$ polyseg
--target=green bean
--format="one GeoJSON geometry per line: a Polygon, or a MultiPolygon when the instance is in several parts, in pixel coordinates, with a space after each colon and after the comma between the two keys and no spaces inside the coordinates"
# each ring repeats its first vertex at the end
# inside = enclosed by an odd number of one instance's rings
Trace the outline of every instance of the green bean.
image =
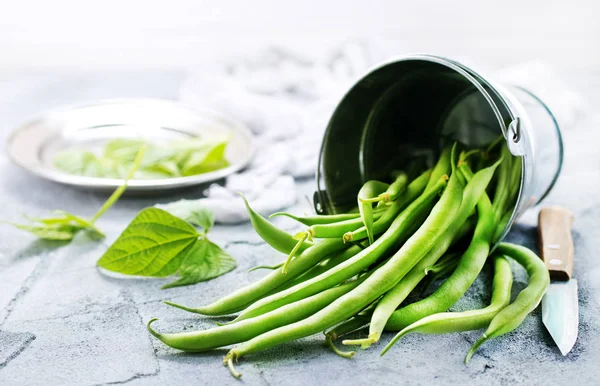
{"type": "MultiPolygon", "coordinates": [[[[425,188],[430,178],[431,171],[429,170],[423,173],[409,184],[407,188],[400,198],[392,203],[392,204],[374,224],[373,229],[373,233],[376,235],[383,233],[388,229],[399,214],[420,195],[425,191],[425,188]]],[[[343,240],[346,242],[361,240],[367,237],[367,232],[364,226],[356,230],[349,232],[343,235],[343,240]]]]}
{"type": "Polygon", "coordinates": [[[325,344],[336,354],[345,358],[350,358],[354,355],[355,351],[342,351],[335,346],[334,342],[339,337],[356,331],[368,325],[369,320],[369,316],[372,312],[373,304],[355,316],[337,325],[324,333],[325,337],[325,344]]]}
{"type": "Polygon", "coordinates": [[[524,247],[508,243],[500,243],[495,251],[499,254],[502,254],[512,258],[525,268],[529,277],[529,281],[527,287],[520,292],[514,302],[495,315],[482,337],[472,346],[465,359],[466,364],[472,356],[481,345],[488,340],[502,335],[512,331],[521,325],[526,316],[537,307],[548,287],[550,282],[549,272],[541,259],[532,251],[524,247]]]}
{"type": "Polygon", "coordinates": [[[459,259],[457,259],[458,255],[454,253],[449,253],[451,254],[446,254],[439,259],[436,263],[424,269],[424,275],[437,274],[450,270],[454,270],[457,264],[459,259]]]}
{"type": "Polygon", "coordinates": [[[381,353],[382,356],[396,343],[404,336],[410,333],[437,334],[466,331],[479,329],[487,327],[495,316],[497,314],[510,303],[510,299],[512,283],[512,271],[509,263],[504,257],[495,257],[495,269],[492,294],[490,305],[482,309],[462,312],[444,312],[431,315],[424,318],[408,326],[398,333],[388,344],[381,353]]]}
{"type": "Polygon", "coordinates": [[[389,187],[386,191],[378,196],[379,200],[385,202],[396,201],[406,189],[408,182],[408,177],[407,173],[401,172],[396,177],[393,183],[389,187]]]}
{"type": "Polygon", "coordinates": [[[491,142],[488,146],[485,151],[487,153],[491,153],[494,149],[497,146],[501,144],[505,141],[504,135],[499,135],[498,137],[491,142]]]}
{"type": "Polygon", "coordinates": [[[329,255],[346,247],[341,239],[328,239],[314,245],[306,250],[290,263],[288,274],[285,276],[278,271],[272,272],[258,281],[241,288],[209,305],[196,308],[191,308],[169,302],[164,303],[190,312],[208,315],[225,315],[238,312],[264,296],[274,289],[284,284],[305,272],[329,255]]]}
{"type": "MultiPolygon", "coordinates": [[[[263,217],[251,209],[245,197],[241,196],[250,216],[250,219],[253,227],[260,237],[269,245],[280,252],[287,254],[299,243],[293,237],[293,236],[275,226],[263,217]]],[[[299,250],[303,251],[313,244],[309,242],[306,242],[300,245],[299,250]]]]}
{"type": "Polygon", "coordinates": [[[238,323],[225,325],[205,330],[189,332],[161,334],[152,329],[151,324],[157,319],[153,319],[148,322],[148,330],[157,338],[170,347],[189,352],[200,352],[241,342],[248,340],[269,330],[275,328],[301,320],[313,314],[346,293],[357,287],[361,280],[355,280],[327,290],[320,293],[261,316],[238,323]]]}
{"type": "MultiPolygon", "coordinates": [[[[307,240],[311,240],[314,238],[335,238],[342,237],[347,231],[354,230],[361,226],[363,222],[362,218],[357,218],[355,219],[351,219],[329,224],[317,224],[309,227],[306,231],[300,232],[293,237],[294,239],[298,240],[296,244],[292,249],[282,267],[281,274],[286,275],[287,273],[287,267],[297,253],[307,240]]],[[[379,218],[383,212],[379,211],[375,216],[375,218],[379,218]]]]}
{"type": "Polygon", "coordinates": [[[425,270],[433,265],[446,252],[480,199],[491,180],[499,162],[475,174],[464,190],[460,206],[453,217],[452,221],[446,229],[437,238],[436,242],[423,258],[416,264],[408,274],[383,296],[376,307],[371,320],[368,338],[358,340],[344,341],[343,344],[361,344],[364,348],[378,342],[389,318],[410,293],[421,281],[426,274],[425,270]]]}
{"type": "Polygon", "coordinates": [[[248,272],[252,272],[256,270],[263,269],[275,270],[281,268],[283,265],[283,263],[279,263],[279,264],[268,266],[269,265],[264,265],[256,266],[248,270],[248,272]]]}
{"type": "Polygon", "coordinates": [[[286,290],[261,299],[241,312],[237,319],[241,320],[253,317],[314,294],[338,284],[344,280],[348,279],[375,263],[386,251],[402,242],[408,235],[413,226],[412,221],[423,212],[428,212],[441,189],[446,185],[446,177],[442,177],[434,187],[428,192],[423,194],[401,213],[386,232],[370,246],[343,263],[320,275],[286,290]]]}
{"type": "MultiPolygon", "coordinates": [[[[370,197],[365,197],[361,200],[359,200],[359,208],[361,202],[366,203],[366,202],[375,203],[382,204],[387,203],[391,201],[396,201],[405,190],[408,182],[408,177],[407,173],[399,172],[395,177],[394,182],[391,183],[385,191],[381,193],[376,196],[370,197]]],[[[359,194],[360,197],[360,191],[359,194]]]]}
{"type": "Polygon", "coordinates": [[[325,335],[330,337],[333,341],[340,337],[358,330],[368,325],[369,321],[366,316],[355,316],[339,324],[325,333],[325,335]]]}
{"type": "Polygon", "coordinates": [[[451,159],[452,147],[446,146],[442,151],[438,160],[436,164],[431,172],[431,176],[425,188],[425,192],[426,191],[432,188],[435,183],[441,176],[449,174],[451,171],[451,159]]]}
{"type": "Polygon", "coordinates": [[[494,233],[492,240],[495,241],[499,240],[507,226],[512,216],[512,212],[509,211],[504,214],[498,223],[498,224],[494,233]]]}
{"type": "Polygon", "coordinates": [[[460,260],[455,258],[454,260],[450,261],[443,265],[440,269],[433,273],[430,271],[426,273],[426,278],[421,283],[422,287],[420,291],[419,291],[421,295],[425,294],[431,287],[436,281],[449,277],[456,269],[460,260]]]}
{"type": "MultiPolygon", "coordinates": [[[[375,271],[354,289],[336,300],[321,310],[304,320],[271,330],[248,341],[229,351],[223,361],[232,369],[234,360],[244,355],[269,348],[278,344],[310,335],[330,327],[354,315],[367,305],[373,302],[395,285],[427,252],[437,240],[437,236],[446,229],[453,220],[453,216],[460,205],[462,194],[462,187],[455,173],[453,179],[452,175],[439,201],[434,207],[426,221],[391,258],[384,266],[375,271]]],[[[378,247],[383,242],[381,237],[370,248],[378,247]]]]}
{"type": "Polygon", "coordinates": [[[514,206],[518,197],[518,192],[520,187],[521,169],[521,157],[512,157],[507,178],[508,183],[506,189],[507,193],[506,198],[506,204],[503,209],[498,209],[498,214],[501,215],[493,239],[495,241],[499,240],[506,228],[512,216],[514,210],[514,206]]]}
{"type": "Polygon", "coordinates": [[[502,163],[499,169],[497,183],[492,203],[495,222],[498,222],[504,213],[505,212],[508,198],[510,179],[510,169],[512,156],[506,145],[501,148],[501,155],[503,159],[502,163]]]}
{"type": "MultiPolygon", "coordinates": [[[[401,308],[393,312],[385,326],[386,331],[399,331],[411,324],[429,315],[447,310],[458,301],[472,284],[481,271],[489,253],[495,226],[492,210],[492,205],[487,194],[483,194],[477,204],[478,220],[473,237],[466,251],[461,257],[456,269],[450,277],[429,297],[401,308]]],[[[466,164],[459,168],[470,176],[471,172],[466,164]]]]}
{"type": "MultiPolygon", "coordinates": [[[[345,358],[349,359],[353,357],[355,353],[354,351],[343,351],[337,348],[333,342],[333,341],[330,335],[325,335],[325,344],[336,354],[344,358],[345,358]]],[[[235,371],[231,374],[235,374],[235,371]]]]}
{"type": "Polygon", "coordinates": [[[310,226],[320,224],[329,224],[347,220],[355,219],[360,217],[360,213],[351,213],[343,214],[327,215],[305,216],[296,216],[289,213],[283,212],[279,212],[269,215],[270,219],[277,216],[283,216],[288,217],[307,226],[310,226]]]}
{"type": "Polygon", "coordinates": [[[334,267],[346,261],[362,251],[364,249],[360,246],[354,245],[336,254],[330,258],[323,261],[313,267],[292,281],[283,285],[281,288],[277,288],[276,292],[280,292],[284,290],[311,279],[322,274],[323,273],[328,271],[334,267]]]}
{"type": "Polygon", "coordinates": [[[372,244],[374,240],[373,231],[373,212],[372,201],[369,200],[377,197],[389,188],[389,185],[378,181],[372,180],[371,181],[367,181],[359,191],[358,196],[358,205],[362,223],[366,227],[369,244],[372,244]]]}

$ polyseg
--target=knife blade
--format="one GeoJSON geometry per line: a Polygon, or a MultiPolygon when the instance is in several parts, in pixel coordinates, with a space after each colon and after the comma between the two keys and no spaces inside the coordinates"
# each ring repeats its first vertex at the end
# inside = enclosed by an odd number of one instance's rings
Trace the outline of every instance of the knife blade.
{"type": "Polygon", "coordinates": [[[567,355],[574,345],[577,339],[579,320],[577,282],[572,276],[574,259],[574,249],[571,231],[573,216],[569,210],[559,207],[551,207],[540,210],[538,221],[539,239],[542,258],[550,274],[551,283],[542,300],[542,320],[547,329],[563,355],[567,355]]]}

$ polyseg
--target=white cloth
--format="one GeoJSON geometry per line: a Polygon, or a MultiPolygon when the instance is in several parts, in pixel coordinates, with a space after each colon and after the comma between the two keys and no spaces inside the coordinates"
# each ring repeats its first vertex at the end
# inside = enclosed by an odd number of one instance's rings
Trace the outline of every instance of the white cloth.
{"type": "MultiPolygon", "coordinates": [[[[228,177],[224,186],[212,185],[206,192],[206,198],[169,204],[159,207],[176,212],[198,205],[212,209],[217,223],[235,223],[247,220],[248,216],[241,200],[234,199],[236,191],[243,193],[257,212],[266,215],[295,204],[297,199],[294,178],[306,178],[314,175],[324,130],[335,106],[353,83],[373,65],[390,56],[380,47],[359,42],[349,42],[333,49],[324,58],[316,58],[273,47],[255,58],[238,58],[219,68],[197,70],[190,74],[180,91],[180,97],[186,104],[212,108],[247,124],[255,135],[256,155],[246,170],[228,177]]],[[[531,63],[497,72],[498,80],[522,85],[536,93],[552,107],[561,123],[572,123],[582,103],[577,95],[569,91],[550,67],[540,63],[531,63]]]]}
{"type": "Polygon", "coordinates": [[[255,156],[246,170],[228,177],[224,186],[213,184],[205,193],[206,197],[196,200],[184,200],[169,204],[157,206],[178,215],[197,206],[204,206],[214,211],[216,223],[237,223],[249,219],[241,199],[236,199],[238,191],[243,193],[257,212],[267,215],[295,204],[297,200],[294,178],[312,178],[316,170],[319,150],[324,131],[333,109],[346,91],[360,75],[366,72],[369,66],[383,59],[382,50],[360,42],[348,42],[332,50],[322,58],[313,58],[277,48],[271,48],[256,58],[239,58],[219,68],[197,70],[189,75],[180,91],[180,98],[185,104],[211,108],[245,123],[255,135],[254,142],[256,146],[255,156]]]}

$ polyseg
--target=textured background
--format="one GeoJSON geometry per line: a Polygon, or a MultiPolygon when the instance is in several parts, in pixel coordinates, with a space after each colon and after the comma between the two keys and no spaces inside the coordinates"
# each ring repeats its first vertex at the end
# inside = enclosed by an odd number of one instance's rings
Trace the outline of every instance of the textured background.
{"type": "MultiPolygon", "coordinates": [[[[161,301],[167,299],[189,305],[204,304],[261,276],[261,272],[246,273],[255,264],[279,262],[282,256],[266,247],[248,225],[215,227],[212,237],[238,260],[238,269],[215,280],[191,287],[160,291],[163,280],[134,280],[108,278],[97,271],[94,263],[140,208],[181,197],[198,197],[202,189],[198,188],[176,196],[139,199],[124,198],[100,220],[99,225],[107,234],[106,241],[98,243],[79,238],[68,246],[38,241],[27,234],[3,225],[0,234],[0,384],[101,384],[110,383],[155,384],[239,384],[220,363],[225,350],[193,355],[178,353],[150,337],[143,324],[152,317],[161,317],[156,326],[161,332],[210,327],[212,322],[163,305],[161,301]]],[[[565,132],[566,155],[563,173],[545,204],[563,204],[575,212],[574,234],[576,253],[575,276],[579,279],[580,291],[581,322],[578,342],[568,357],[562,357],[541,323],[539,311],[527,318],[519,330],[486,344],[467,367],[462,362],[463,356],[481,332],[435,336],[413,335],[405,338],[382,359],[378,348],[360,352],[351,360],[340,359],[321,345],[322,336],[315,336],[242,359],[238,368],[244,373],[243,384],[433,384],[565,384],[576,380],[580,384],[597,384],[600,355],[600,279],[600,264],[597,252],[600,248],[599,174],[600,160],[598,132],[600,114],[591,109],[576,125],[565,132]]],[[[77,101],[120,96],[147,96],[175,98],[184,74],[176,71],[104,71],[73,74],[65,71],[47,71],[0,76],[0,146],[14,126],[41,109],[77,101]]],[[[0,157],[2,220],[19,220],[22,213],[35,216],[51,209],[59,208],[90,216],[106,197],[75,190],[32,177],[10,164],[3,153],[0,157]]],[[[570,84],[595,106],[600,102],[600,74],[589,71],[569,76],[570,84]]],[[[464,299],[457,304],[456,310],[482,307],[489,298],[489,266],[464,299]]],[[[537,210],[533,208],[511,232],[509,238],[534,248],[537,244],[535,227],[537,210]]],[[[527,280],[520,268],[516,267],[515,292],[523,287],[527,280]]],[[[300,183],[300,190],[309,197],[316,186],[311,179],[300,183]]],[[[310,208],[306,200],[301,200],[295,211],[302,212],[310,208]]],[[[282,219],[278,225],[293,231],[293,224],[282,219]]],[[[386,333],[383,344],[392,337],[386,333]]]]}

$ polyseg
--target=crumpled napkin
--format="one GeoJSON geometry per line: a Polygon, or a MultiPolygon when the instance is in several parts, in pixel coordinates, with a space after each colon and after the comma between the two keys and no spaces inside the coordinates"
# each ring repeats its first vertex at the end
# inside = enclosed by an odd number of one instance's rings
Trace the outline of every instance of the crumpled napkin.
{"type": "Polygon", "coordinates": [[[184,200],[156,206],[178,215],[183,215],[185,211],[202,206],[213,210],[217,223],[238,223],[250,219],[241,200],[237,198],[236,192],[242,193],[250,202],[256,212],[266,215],[294,205],[298,199],[295,187],[295,179],[315,176],[320,146],[325,128],[333,110],[343,95],[359,76],[366,72],[371,64],[383,60],[382,50],[362,42],[348,42],[333,49],[323,57],[312,57],[277,48],[271,48],[255,58],[239,58],[220,67],[195,71],[189,75],[180,91],[180,98],[187,105],[211,108],[245,123],[254,134],[255,156],[246,170],[227,177],[224,187],[213,183],[205,193],[206,197],[195,200],[184,200]]]}
{"type": "MultiPolygon", "coordinates": [[[[391,56],[383,47],[363,42],[348,42],[332,49],[324,57],[313,57],[278,48],[271,48],[253,58],[238,58],[218,67],[198,69],[190,73],[180,91],[180,98],[185,104],[211,108],[245,123],[253,132],[256,149],[255,156],[248,168],[227,178],[224,186],[213,184],[205,193],[205,197],[195,200],[185,200],[157,206],[180,216],[184,211],[202,206],[213,210],[217,223],[239,223],[249,219],[242,201],[237,198],[236,192],[243,193],[257,212],[267,215],[295,204],[298,198],[295,187],[295,179],[313,177],[316,170],[322,136],[334,108],[354,82],[372,66],[391,56]]],[[[581,97],[571,91],[550,66],[539,62],[531,62],[498,71],[488,71],[494,79],[523,86],[534,92],[548,104],[563,126],[572,125],[583,105],[581,97]]]]}

